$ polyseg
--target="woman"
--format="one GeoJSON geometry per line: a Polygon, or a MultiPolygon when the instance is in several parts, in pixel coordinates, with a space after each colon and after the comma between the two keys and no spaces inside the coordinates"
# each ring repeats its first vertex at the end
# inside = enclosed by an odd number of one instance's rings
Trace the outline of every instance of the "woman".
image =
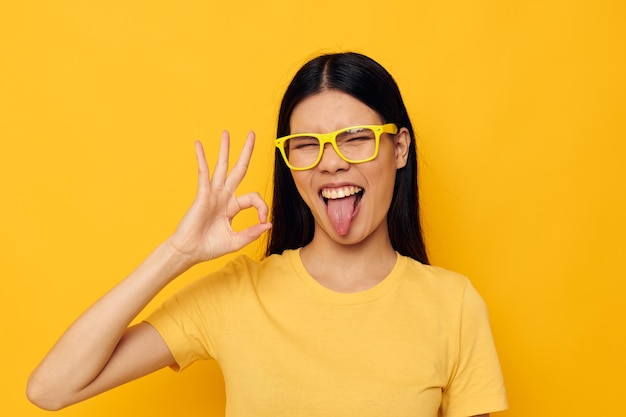
{"type": "Polygon", "coordinates": [[[223,134],[217,165],[210,178],[201,144],[196,146],[199,175],[197,197],[174,234],[157,248],[134,272],[86,311],[65,333],[30,377],[28,397],[42,408],[59,409],[166,366],[179,370],[199,359],[214,358],[220,363],[227,387],[227,416],[471,416],[506,409],[506,398],[484,304],[465,277],[428,265],[419,223],[415,142],[412,127],[398,88],[386,70],[369,58],[353,52],[316,57],[299,70],[285,93],[279,115],[271,225],[267,220],[267,206],[257,193],[235,197],[235,191],[245,174],[255,138],[250,133],[235,167],[228,173],[228,133],[223,134]],[[238,250],[271,229],[266,258],[259,263],[242,256],[211,276],[197,281],[165,303],[144,322],[128,329],[129,323],[164,286],[192,265],[238,250]],[[247,207],[258,210],[259,223],[237,233],[230,228],[231,218],[247,207]]]}

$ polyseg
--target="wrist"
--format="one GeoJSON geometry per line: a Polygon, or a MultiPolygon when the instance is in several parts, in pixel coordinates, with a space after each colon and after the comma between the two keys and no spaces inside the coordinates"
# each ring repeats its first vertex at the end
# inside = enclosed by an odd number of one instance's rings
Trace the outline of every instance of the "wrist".
{"type": "Polygon", "coordinates": [[[157,250],[162,253],[160,255],[176,270],[180,270],[181,273],[199,263],[200,261],[191,254],[180,250],[174,242],[173,243],[170,237],[161,244],[157,250]]]}

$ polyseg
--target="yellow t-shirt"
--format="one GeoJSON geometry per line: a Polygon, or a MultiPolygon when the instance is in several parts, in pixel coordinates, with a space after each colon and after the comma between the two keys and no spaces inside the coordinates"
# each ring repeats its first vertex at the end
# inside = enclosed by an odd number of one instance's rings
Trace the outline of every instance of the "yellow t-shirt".
{"type": "Polygon", "coordinates": [[[507,407],[505,390],[484,302],[464,276],[436,267],[424,265],[400,255],[392,272],[376,287],[357,293],[337,293],[322,286],[309,275],[301,262],[298,250],[290,250],[257,263],[242,255],[216,273],[194,283],[167,301],[147,319],[162,335],[181,369],[200,359],[214,358],[218,361],[224,374],[227,398],[226,415],[230,417],[326,416],[331,417],[464,417],[501,410],[507,407]]]}

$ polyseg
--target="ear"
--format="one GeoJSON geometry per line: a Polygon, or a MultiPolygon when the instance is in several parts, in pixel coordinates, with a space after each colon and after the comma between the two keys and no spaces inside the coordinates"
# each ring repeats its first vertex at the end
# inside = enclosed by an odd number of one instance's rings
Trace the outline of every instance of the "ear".
{"type": "Polygon", "coordinates": [[[394,137],[394,145],[396,165],[397,169],[403,168],[407,163],[410,145],[412,139],[409,132],[407,128],[403,127],[398,132],[394,137]]]}

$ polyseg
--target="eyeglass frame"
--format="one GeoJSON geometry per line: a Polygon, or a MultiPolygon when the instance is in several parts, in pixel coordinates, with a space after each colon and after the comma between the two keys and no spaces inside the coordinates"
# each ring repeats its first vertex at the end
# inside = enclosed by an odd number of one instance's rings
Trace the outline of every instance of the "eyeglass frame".
{"type": "Polygon", "coordinates": [[[302,171],[311,169],[318,165],[323,155],[327,143],[331,144],[336,154],[343,160],[351,164],[356,164],[368,162],[373,160],[378,156],[379,150],[380,138],[383,133],[393,134],[397,134],[399,130],[398,126],[394,123],[388,123],[380,125],[363,125],[351,126],[327,133],[298,133],[285,136],[275,139],[275,145],[279,150],[285,163],[291,170],[302,171]],[[336,139],[339,134],[356,129],[369,129],[373,131],[375,135],[375,150],[373,156],[360,160],[354,160],[346,158],[340,151],[336,142],[336,139]],[[317,139],[320,144],[320,150],[317,158],[315,162],[308,166],[299,168],[293,166],[289,163],[287,154],[284,145],[286,141],[298,137],[312,137],[317,139]]]}

